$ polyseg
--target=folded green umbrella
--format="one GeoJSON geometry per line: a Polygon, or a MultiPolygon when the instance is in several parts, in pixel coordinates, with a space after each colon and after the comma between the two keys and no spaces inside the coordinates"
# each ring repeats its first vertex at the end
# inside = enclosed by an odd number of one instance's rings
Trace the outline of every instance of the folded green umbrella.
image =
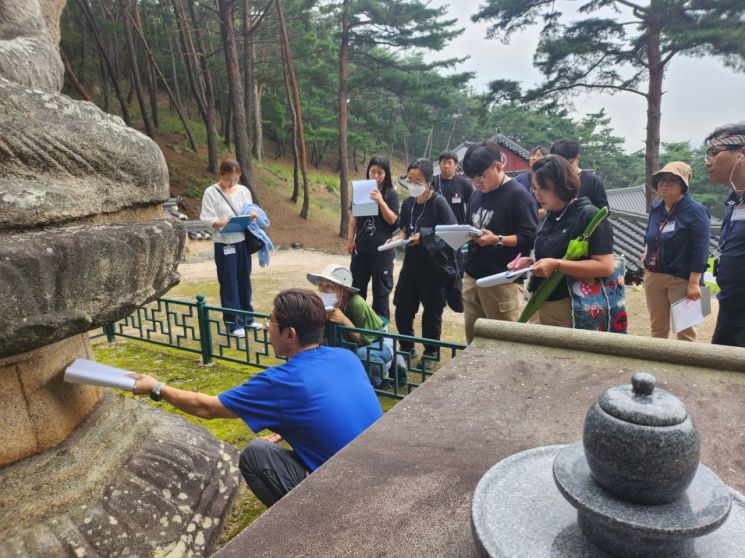
{"type": "MultiPolygon", "coordinates": [[[[601,221],[607,217],[608,213],[608,208],[604,207],[596,213],[586,227],[583,233],[578,237],[570,241],[566,252],[562,259],[574,261],[578,260],[588,255],[589,251],[589,239],[594,232],[601,221]]],[[[524,323],[530,319],[556,288],[564,276],[564,272],[556,271],[543,281],[534,293],[526,305],[518,320],[519,322],[524,323]]]]}

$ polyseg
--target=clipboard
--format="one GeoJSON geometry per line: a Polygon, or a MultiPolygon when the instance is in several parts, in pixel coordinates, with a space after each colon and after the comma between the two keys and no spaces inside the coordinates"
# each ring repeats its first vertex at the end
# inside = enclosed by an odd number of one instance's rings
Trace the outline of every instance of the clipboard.
{"type": "Polygon", "coordinates": [[[220,233],[231,233],[235,232],[242,233],[248,228],[251,218],[248,216],[236,216],[231,219],[220,231],[220,233]]]}
{"type": "Polygon", "coordinates": [[[412,241],[407,238],[381,245],[376,249],[380,252],[388,250],[394,249],[399,246],[405,246],[412,241]]]}
{"type": "Polygon", "coordinates": [[[457,251],[463,245],[474,237],[482,236],[481,230],[469,225],[437,225],[435,228],[435,234],[444,240],[452,249],[457,251]]]}
{"type": "Polygon", "coordinates": [[[513,282],[527,274],[528,272],[532,271],[533,267],[529,267],[515,271],[509,271],[485,277],[477,280],[476,285],[481,288],[490,287],[513,282]]]}
{"type": "Polygon", "coordinates": [[[377,182],[374,180],[358,180],[352,182],[352,214],[354,217],[375,216],[379,214],[379,208],[377,202],[369,198],[371,194],[377,187],[377,182]]]}
{"type": "Polygon", "coordinates": [[[697,301],[693,301],[685,297],[671,304],[670,309],[671,327],[672,333],[677,333],[683,330],[696,325],[704,321],[705,317],[711,314],[711,293],[708,286],[701,287],[701,298],[697,301]]]}

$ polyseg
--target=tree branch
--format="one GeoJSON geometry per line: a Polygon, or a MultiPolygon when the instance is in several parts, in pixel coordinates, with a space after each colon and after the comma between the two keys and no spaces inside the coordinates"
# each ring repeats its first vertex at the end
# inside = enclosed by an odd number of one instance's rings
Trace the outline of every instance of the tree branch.
{"type": "Polygon", "coordinates": [[[608,89],[628,92],[636,94],[646,98],[646,94],[640,91],[626,87],[609,84],[596,84],[579,82],[581,83],[573,83],[562,86],[558,86],[545,90],[540,90],[540,94],[544,95],[554,93],[565,91],[577,88],[598,89],[608,89]]]}
{"type": "Polygon", "coordinates": [[[627,0],[613,0],[616,2],[631,8],[636,12],[644,13],[648,13],[648,7],[644,7],[636,4],[627,0]]]}

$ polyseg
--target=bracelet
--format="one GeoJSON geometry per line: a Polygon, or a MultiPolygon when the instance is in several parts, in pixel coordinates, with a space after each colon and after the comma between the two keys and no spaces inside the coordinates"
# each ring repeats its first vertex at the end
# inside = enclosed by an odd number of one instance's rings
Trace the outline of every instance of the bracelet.
{"type": "Polygon", "coordinates": [[[562,271],[560,269],[560,266],[561,260],[557,260],[557,267],[556,271],[558,272],[562,271]]]}

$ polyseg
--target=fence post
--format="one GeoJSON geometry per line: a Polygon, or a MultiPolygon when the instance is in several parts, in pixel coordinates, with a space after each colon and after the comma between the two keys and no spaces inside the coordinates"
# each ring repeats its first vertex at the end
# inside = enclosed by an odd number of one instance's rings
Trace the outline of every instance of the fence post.
{"type": "Polygon", "coordinates": [[[208,310],[206,307],[205,296],[202,294],[196,294],[197,306],[198,327],[199,331],[202,361],[205,366],[212,362],[212,344],[211,331],[208,316],[208,310]]]}
{"type": "Polygon", "coordinates": [[[106,335],[108,343],[116,343],[115,332],[115,327],[114,323],[111,323],[103,326],[103,330],[106,335]]]}

